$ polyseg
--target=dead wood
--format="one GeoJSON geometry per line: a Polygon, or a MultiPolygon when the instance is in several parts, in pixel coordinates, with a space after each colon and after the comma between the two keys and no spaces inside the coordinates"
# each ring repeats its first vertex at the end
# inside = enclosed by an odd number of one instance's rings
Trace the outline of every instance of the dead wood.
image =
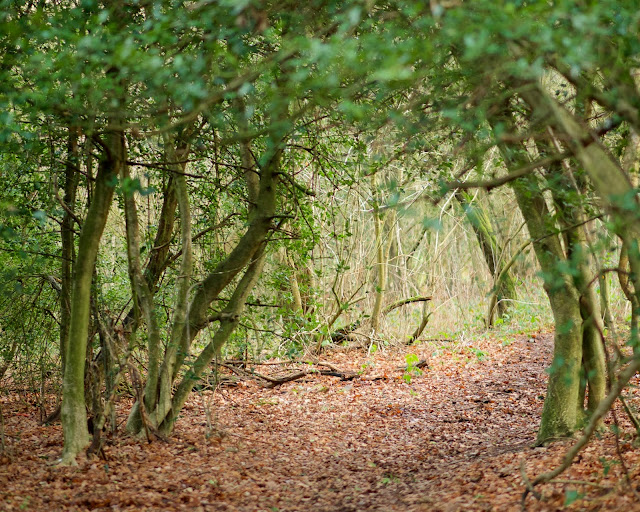
{"type": "Polygon", "coordinates": [[[396,367],[397,370],[401,370],[405,371],[417,368],[419,369],[424,367],[429,368],[428,361],[429,360],[423,359],[418,362],[419,363],[413,364],[409,364],[402,366],[396,367]]]}
{"type": "MultiPolygon", "coordinates": [[[[371,318],[367,318],[364,322],[360,319],[346,326],[331,333],[330,337],[333,343],[340,343],[344,341],[355,341],[353,332],[364,324],[365,325],[371,322],[371,318]]],[[[382,314],[386,315],[396,309],[405,305],[420,302],[424,302],[432,300],[432,296],[415,296],[396,301],[383,309],[382,314]]],[[[409,344],[416,340],[418,336],[422,333],[427,324],[430,314],[426,314],[423,318],[420,325],[412,335],[407,343],[409,344]]]]}
{"type": "Polygon", "coordinates": [[[290,360],[281,362],[266,362],[258,364],[290,364],[294,363],[321,366],[328,368],[327,370],[320,370],[312,367],[296,370],[284,375],[276,376],[265,375],[254,371],[248,371],[240,366],[249,363],[242,361],[228,361],[218,364],[223,367],[227,368],[238,376],[248,379],[256,380],[266,387],[273,388],[289,382],[301,379],[307,376],[316,374],[321,375],[337,377],[344,381],[351,380],[359,376],[354,372],[341,370],[331,363],[323,361],[310,362],[290,360]]]}
{"type": "Polygon", "coordinates": [[[416,341],[422,333],[426,327],[432,313],[428,312],[430,313],[424,314],[420,324],[406,342],[406,345],[410,345],[416,341]]]}
{"type": "Polygon", "coordinates": [[[281,361],[275,360],[264,361],[246,360],[226,360],[222,363],[220,363],[222,366],[231,365],[235,367],[239,366],[243,367],[246,366],[271,366],[280,365],[301,364],[323,366],[335,371],[341,371],[333,364],[326,361],[318,361],[313,359],[309,360],[297,359],[290,359],[281,361]]]}
{"type": "Polygon", "coordinates": [[[303,370],[281,377],[276,378],[263,376],[260,377],[267,379],[270,383],[267,387],[271,388],[279,386],[285,383],[300,379],[310,375],[316,374],[337,377],[344,381],[352,380],[359,376],[354,372],[344,372],[328,370],[315,370],[311,369],[309,370],[303,370]]]}
{"type": "Polygon", "coordinates": [[[43,419],[41,423],[42,425],[46,425],[50,424],[59,420],[61,416],[61,404],[59,404],[54,411],[45,418],[43,419]]]}

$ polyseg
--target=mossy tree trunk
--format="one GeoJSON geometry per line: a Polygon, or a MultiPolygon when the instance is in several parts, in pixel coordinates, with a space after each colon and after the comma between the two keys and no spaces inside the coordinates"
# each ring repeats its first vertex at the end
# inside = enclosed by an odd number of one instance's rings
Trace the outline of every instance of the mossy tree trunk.
{"type": "Polygon", "coordinates": [[[73,279],[69,333],[63,382],[62,421],[64,440],[62,464],[74,464],[76,457],[89,443],[89,438],[85,400],[85,362],[89,329],[92,279],[101,238],[105,227],[114,192],[114,184],[125,158],[124,136],[120,131],[108,134],[104,144],[108,148],[99,166],[90,206],[83,224],[78,243],[78,250],[73,279]]]}
{"type": "MultiPolygon", "coordinates": [[[[145,402],[155,406],[150,412],[150,418],[154,427],[160,423],[171,406],[172,386],[182,363],[188,354],[191,342],[187,338],[188,334],[189,292],[193,267],[191,210],[186,178],[184,174],[186,164],[175,164],[171,165],[174,172],[179,219],[182,256],[176,285],[173,314],[167,347],[162,362],[158,371],[158,380],[157,387],[148,387],[153,396],[145,396],[145,402]]],[[[169,136],[165,136],[165,145],[166,157],[169,162],[176,162],[185,161],[189,152],[188,145],[179,141],[174,141],[169,136]]]]}
{"type": "Polygon", "coordinates": [[[63,200],[65,208],[61,224],[61,280],[60,303],[60,347],[62,376],[64,376],[71,312],[71,302],[73,267],[75,256],[75,235],[73,227],[74,223],[76,195],[79,182],[80,173],[78,171],[79,157],[79,145],[77,129],[70,126],[69,130],[67,150],[67,161],[65,167],[64,196],[63,200]]]}
{"type": "MultiPolygon", "coordinates": [[[[134,191],[123,185],[122,200],[124,206],[127,248],[128,266],[135,314],[129,344],[133,345],[140,318],[141,315],[147,327],[147,352],[148,364],[147,379],[145,389],[145,406],[147,410],[155,408],[156,403],[150,400],[157,399],[155,391],[158,385],[158,368],[160,360],[160,349],[161,343],[159,326],[156,317],[154,302],[154,291],[148,280],[144,276],[140,261],[140,240],[138,214],[134,191]]],[[[131,179],[129,168],[125,163],[120,171],[123,183],[131,179]]]]}
{"type": "MultiPolygon", "coordinates": [[[[640,239],[640,222],[637,218],[637,212],[640,207],[636,194],[629,176],[608,151],[595,139],[595,135],[564,107],[559,104],[539,86],[522,94],[537,116],[544,116],[558,132],[587,174],[594,189],[614,219],[616,232],[628,248],[631,281],[633,285],[635,298],[640,304],[640,253],[638,244],[640,239]]],[[[632,332],[630,342],[635,347],[639,346],[638,332],[632,332]]]]}
{"type": "MultiPolygon", "coordinates": [[[[134,296],[141,306],[149,334],[148,339],[148,368],[144,396],[144,413],[140,410],[141,404],[137,401],[130,413],[126,428],[133,432],[139,432],[144,424],[142,416],[147,417],[155,429],[171,406],[172,385],[180,367],[180,361],[184,360],[188,346],[184,336],[188,313],[188,294],[191,283],[192,265],[192,232],[191,213],[185,173],[186,161],[190,149],[188,143],[165,134],[164,140],[165,158],[172,172],[171,185],[167,192],[163,206],[170,204],[177,207],[180,222],[181,260],[177,281],[173,309],[174,313],[170,324],[167,347],[162,358],[159,332],[153,311],[153,289],[149,282],[160,277],[147,272],[146,279],[141,279],[136,247],[138,238],[137,229],[137,216],[133,199],[125,200],[129,262],[129,268],[134,296]]],[[[164,219],[169,221],[162,231],[164,236],[169,235],[175,218],[173,214],[164,219]]],[[[157,265],[157,271],[162,271],[162,265],[157,265]]]]}
{"type": "Polygon", "coordinates": [[[553,360],[549,373],[549,379],[537,441],[541,443],[551,439],[569,436],[576,430],[578,420],[576,404],[579,398],[580,370],[582,362],[582,319],[580,307],[580,296],[571,279],[567,274],[560,271],[558,263],[564,261],[564,253],[558,236],[552,234],[555,229],[548,221],[552,218],[539,186],[533,177],[513,183],[513,188],[531,237],[537,240],[534,244],[534,249],[544,277],[544,288],[549,299],[554,319],[555,327],[553,360]]]}
{"type": "MultiPolygon", "coordinates": [[[[555,325],[553,360],[549,372],[549,378],[542,416],[537,438],[538,443],[572,435],[578,424],[577,404],[580,396],[580,372],[582,364],[582,318],[580,306],[580,295],[572,279],[563,269],[566,256],[552,215],[546,202],[537,175],[529,175],[513,182],[512,186],[519,207],[525,220],[530,235],[535,241],[533,245],[543,275],[545,291],[549,299],[555,325]]],[[[507,146],[502,143],[499,147],[508,168],[514,170],[528,163],[527,149],[522,144],[507,146]]],[[[492,123],[500,123],[511,132],[515,131],[515,123],[507,112],[499,119],[494,119],[492,123]]]]}
{"type": "MultiPolygon", "coordinates": [[[[504,252],[499,243],[489,216],[483,206],[468,193],[458,189],[454,195],[462,207],[466,217],[473,229],[494,282],[498,317],[502,319],[508,310],[510,302],[516,298],[516,284],[510,272],[502,272],[504,265],[504,259],[499,256],[504,252]]],[[[488,326],[493,325],[493,319],[496,308],[492,305],[487,320],[488,326]]]]}
{"type": "Polygon", "coordinates": [[[167,434],[172,431],[179,414],[195,384],[232,334],[239,323],[248,297],[260,277],[265,261],[266,242],[265,241],[255,254],[252,262],[236,287],[230,300],[218,317],[219,326],[211,341],[198,356],[193,365],[185,374],[177,386],[176,391],[172,397],[170,410],[166,412],[159,426],[160,432],[167,434]]]}
{"type": "Polygon", "coordinates": [[[374,234],[375,238],[375,296],[374,305],[371,314],[371,328],[374,333],[379,332],[383,304],[388,280],[388,271],[390,250],[393,241],[392,228],[395,221],[395,210],[393,209],[383,214],[380,209],[380,193],[378,187],[377,175],[373,174],[371,178],[371,190],[374,204],[373,209],[374,234]],[[385,225],[390,228],[385,230],[385,225]],[[387,236],[385,239],[385,231],[387,236]]]}
{"type": "MultiPolygon", "coordinates": [[[[631,332],[638,332],[638,318],[640,314],[640,304],[637,299],[629,278],[630,267],[628,253],[628,243],[624,242],[620,250],[618,269],[618,275],[619,283],[624,294],[631,305],[631,332]]],[[[640,147],[640,137],[631,129],[627,146],[622,157],[622,166],[624,171],[629,173],[629,177],[633,186],[637,188],[640,180],[638,174],[638,159],[640,147]]]]}
{"type": "MultiPolygon", "coordinates": [[[[582,319],[582,339],[583,345],[582,378],[585,382],[581,390],[588,389],[587,414],[593,413],[606,394],[606,359],[604,349],[602,315],[599,301],[595,289],[596,274],[590,240],[587,234],[587,217],[585,213],[584,198],[588,196],[587,184],[567,163],[563,166],[560,162],[549,164],[547,171],[548,180],[554,185],[549,187],[556,207],[556,216],[563,231],[568,260],[572,269],[573,282],[580,295],[580,307],[582,319]]],[[[541,156],[549,156],[553,153],[562,150],[557,140],[552,136],[538,140],[537,147],[541,156]]],[[[579,418],[584,414],[584,393],[580,394],[577,405],[579,418]]]]}
{"type": "Polygon", "coordinates": [[[193,367],[188,370],[179,384],[171,402],[171,407],[162,416],[156,415],[157,424],[162,432],[167,433],[172,430],[179,413],[194,384],[215,355],[229,338],[238,325],[247,298],[261,274],[264,263],[266,244],[270,233],[273,229],[277,194],[278,176],[280,172],[281,150],[277,149],[268,162],[259,172],[260,179],[254,207],[250,209],[250,223],[248,229],[228,257],[204,280],[198,286],[189,310],[188,323],[184,335],[190,344],[200,331],[213,320],[219,321],[219,326],[211,342],[196,360],[193,367]],[[221,313],[214,320],[207,315],[208,307],[219,294],[245,267],[247,269],[235,288],[231,298],[221,313]]]}

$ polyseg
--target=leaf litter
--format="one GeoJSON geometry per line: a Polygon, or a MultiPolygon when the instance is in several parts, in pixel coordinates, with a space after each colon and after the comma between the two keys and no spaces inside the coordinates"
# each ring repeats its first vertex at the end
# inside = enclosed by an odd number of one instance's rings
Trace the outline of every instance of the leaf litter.
{"type": "MultiPolygon", "coordinates": [[[[360,377],[346,382],[331,376],[313,375],[269,389],[247,379],[234,386],[193,393],[169,442],[145,442],[121,432],[108,438],[104,458],[81,459],[77,468],[55,466],[61,453],[62,434],[60,425],[40,426],[37,406],[26,394],[1,395],[5,432],[5,450],[0,456],[0,510],[68,510],[315,511],[338,512],[375,511],[518,511],[524,486],[521,465],[529,479],[558,465],[572,441],[560,441],[545,447],[533,447],[542,407],[554,336],[547,333],[517,337],[507,344],[490,337],[473,341],[473,346],[450,342],[426,343],[367,354],[339,349],[323,357],[344,371],[355,372],[360,377]],[[399,368],[416,359],[427,359],[429,364],[421,370],[399,368]]],[[[640,510],[633,487],[640,483],[640,461],[633,429],[619,409],[621,465],[611,429],[611,413],[602,429],[559,481],[539,487],[544,499],[526,498],[527,510],[640,510]]],[[[627,392],[629,405],[637,410],[640,403],[636,387],[627,392]]],[[[130,404],[124,399],[118,405],[121,430],[130,404]]]]}

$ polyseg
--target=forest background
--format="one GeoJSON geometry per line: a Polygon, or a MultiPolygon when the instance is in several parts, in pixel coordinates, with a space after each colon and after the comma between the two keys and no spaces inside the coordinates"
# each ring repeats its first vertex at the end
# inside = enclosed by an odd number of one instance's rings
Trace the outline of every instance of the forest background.
{"type": "Polygon", "coordinates": [[[318,363],[318,354],[337,343],[357,345],[370,352],[392,344],[469,339],[487,327],[525,333],[553,323],[554,351],[538,436],[540,444],[584,430],[583,445],[618,398],[637,427],[635,404],[626,405],[622,392],[640,367],[637,330],[640,222],[637,193],[640,117],[638,12],[636,2],[411,2],[359,2],[145,1],[87,2],[0,2],[1,269],[0,378],[43,390],[60,389],[64,444],[62,463],[72,464],[86,448],[99,453],[106,430],[116,428],[114,399],[127,388],[135,400],[125,427],[134,434],[170,435],[194,385],[209,378],[214,360],[262,360],[272,356],[318,363]]]}

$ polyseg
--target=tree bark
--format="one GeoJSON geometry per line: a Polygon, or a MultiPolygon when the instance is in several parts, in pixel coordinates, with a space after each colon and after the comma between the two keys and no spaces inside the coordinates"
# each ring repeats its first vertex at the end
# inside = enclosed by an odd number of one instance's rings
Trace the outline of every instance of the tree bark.
{"type": "Polygon", "coordinates": [[[249,266],[236,288],[229,302],[219,316],[219,327],[212,340],[199,355],[194,363],[193,367],[188,370],[178,386],[171,403],[171,408],[166,414],[160,426],[160,431],[167,434],[172,431],[176,420],[190,393],[204,371],[219,352],[236,328],[242,315],[247,298],[260,277],[265,260],[265,243],[262,248],[258,250],[253,261],[249,266]]]}
{"type": "MultiPolygon", "coordinates": [[[[388,275],[388,268],[389,254],[393,238],[389,235],[389,239],[385,244],[384,235],[384,227],[386,223],[379,209],[380,202],[377,187],[376,175],[372,175],[372,192],[374,199],[373,217],[376,249],[376,275],[375,300],[371,315],[371,328],[374,333],[378,332],[379,328],[382,311],[382,306],[387,285],[388,275]]],[[[389,215],[388,221],[390,226],[393,224],[393,210],[389,215]]]]}
{"type": "Polygon", "coordinates": [[[273,226],[272,222],[275,214],[277,181],[277,174],[280,170],[280,163],[281,151],[277,150],[260,172],[260,187],[255,209],[250,213],[249,227],[234,249],[229,254],[205,279],[196,286],[196,291],[189,310],[189,337],[191,342],[200,330],[209,323],[207,311],[212,301],[216,299],[222,290],[251,262],[254,255],[266,238],[273,226]]]}
{"type": "Polygon", "coordinates": [[[150,289],[154,294],[158,281],[166,267],[168,259],[171,240],[173,234],[178,203],[176,193],[175,176],[172,174],[169,178],[164,194],[163,203],[158,224],[158,228],[150,254],[149,260],[144,271],[144,275],[150,289]]]}
{"type": "MultiPolygon", "coordinates": [[[[544,288],[550,302],[555,325],[553,362],[549,370],[549,380],[537,440],[539,444],[552,439],[570,436],[577,427],[577,404],[579,399],[580,373],[582,362],[582,318],[580,308],[580,295],[570,276],[560,270],[559,263],[563,262],[566,258],[559,236],[553,233],[557,230],[539,184],[537,176],[530,174],[512,182],[512,187],[530,235],[534,240],[534,249],[544,277],[544,288]]],[[[520,168],[529,161],[526,150],[522,144],[510,146],[500,143],[499,148],[509,170],[520,168]]],[[[507,109],[499,120],[513,132],[516,125],[507,109]]],[[[492,124],[498,121],[498,118],[492,120],[492,124]]]]}
{"type": "MultiPolygon", "coordinates": [[[[160,372],[156,405],[149,415],[152,426],[160,428],[166,434],[173,429],[177,417],[194,384],[195,375],[199,375],[236,328],[246,299],[258,278],[264,262],[264,245],[273,226],[276,204],[276,196],[281,150],[276,150],[269,162],[261,169],[259,187],[254,206],[250,206],[249,227],[234,249],[207,277],[196,286],[193,298],[185,309],[186,314],[184,322],[176,315],[172,329],[171,343],[167,350],[160,372]],[[198,357],[192,368],[188,369],[175,394],[171,394],[178,372],[194,339],[201,330],[213,320],[219,320],[220,326],[211,344],[198,357]],[[225,310],[214,319],[208,314],[209,306],[242,270],[249,267],[237,286],[225,310]]],[[[139,412],[134,408],[130,414],[126,429],[138,433],[142,427],[139,412]]],[[[181,301],[184,293],[190,291],[188,287],[177,294],[176,301],[181,301]]],[[[178,201],[186,192],[186,188],[177,191],[178,201]]],[[[254,195],[250,187],[249,196],[254,195]]],[[[186,240],[183,233],[183,245],[186,240]]]]}
{"type": "MultiPolygon", "coordinates": [[[[156,405],[155,401],[157,397],[155,392],[158,384],[158,370],[160,355],[160,333],[154,308],[154,293],[148,280],[144,277],[140,261],[140,244],[139,225],[137,209],[134,193],[125,191],[123,195],[125,217],[128,263],[134,306],[137,311],[138,305],[142,311],[142,315],[147,326],[147,347],[148,367],[145,391],[145,407],[151,411],[156,405]]],[[[130,178],[129,168],[126,164],[122,166],[121,174],[123,181],[130,178]]],[[[134,329],[138,328],[137,313],[134,329]]]]}
{"type": "MultiPolygon", "coordinates": [[[[580,201],[588,192],[586,183],[574,174],[568,163],[563,166],[559,161],[549,164],[547,171],[550,179],[554,181],[554,186],[550,188],[556,207],[558,220],[564,230],[567,258],[573,268],[573,282],[580,295],[580,308],[582,320],[583,366],[583,378],[588,386],[588,398],[587,413],[592,413],[606,394],[606,365],[604,349],[604,340],[600,338],[603,330],[600,306],[594,287],[596,272],[594,268],[593,256],[590,252],[586,222],[587,216],[580,201]]],[[[550,140],[540,139],[537,143],[538,150],[543,157],[561,149],[555,137],[550,134],[550,140]]],[[[582,386],[577,405],[579,421],[584,412],[584,390],[587,386],[582,386]]]]}
{"type": "Polygon", "coordinates": [[[92,200],[79,237],[78,251],[73,280],[70,321],[65,370],[63,381],[62,422],[64,437],[64,443],[62,464],[73,464],[77,455],[89,444],[89,437],[85,404],[84,380],[91,297],[91,286],[100,242],[106,223],[114,192],[114,182],[125,159],[124,135],[120,132],[115,132],[108,135],[107,145],[108,150],[99,166],[92,200]]]}
{"type": "MultiPolygon", "coordinates": [[[[636,194],[628,175],[598,141],[597,135],[591,133],[568,111],[547,95],[543,88],[539,87],[522,94],[525,100],[537,114],[549,119],[553,127],[563,135],[563,140],[572,151],[586,172],[603,203],[616,221],[616,232],[629,249],[628,253],[631,272],[630,274],[636,300],[640,301],[640,252],[637,247],[640,236],[640,225],[636,213],[640,207],[636,194]]],[[[640,346],[638,332],[631,332],[631,344],[636,348],[640,346]]]]}
{"type": "MultiPolygon", "coordinates": [[[[495,300],[497,307],[498,318],[503,318],[509,309],[510,301],[516,298],[516,284],[508,271],[502,272],[504,266],[501,262],[500,255],[503,251],[499,244],[488,214],[479,202],[474,200],[468,193],[458,189],[454,195],[461,205],[467,218],[473,229],[494,282],[495,292],[495,300]]],[[[488,327],[492,326],[495,308],[492,306],[487,318],[488,327]]]]}
{"type": "MultiPolygon", "coordinates": [[[[182,257],[177,282],[169,340],[163,359],[160,362],[160,336],[149,332],[149,369],[145,386],[144,401],[153,428],[157,427],[171,406],[172,385],[188,349],[187,333],[188,297],[192,271],[192,239],[191,216],[186,178],[184,174],[186,164],[173,163],[172,189],[178,209],[181,231],[181,245],[182,257]]],[[[164,144],[166,161],[171,162],[185,161],[189,150],[188,145],[165,135],[164,144]]],[[[141,294],[140,299],[146,299],[145,315],[148,327],[152,329],[156,327],[152,311],[152,290],[148,288],[148,279],[145,283],[136,283],[136,288],[141,294]]],[[[129,415],[127,423],[127,430],[138,433],[142,426],[140,405],[137,401],[129,415]]],[[[131,235],[131,244],[135,238],[133,215],[134,205],[129,204],[132,229],[126,234],[131,235]]],[[[163,231],[166,235],[170,232],[168,224],[163,231]]],[[[169,202],[165,198],[165,205],[169,202]]]]}
{"type": "Polygon", "coordinates": [[[545,278],[544,287],[549,299],[554,319],[555,327],[553,360],[549,373],[549,380],[537,440],[540,444],[548,440],[570,436],[577,427],[577,405],[579,395],[580,371],[582,360],[582,320],[579,302],[579,294],[568,275],[557,272],[557,263],[563,260],[563,252],[557,235],[550,235],[550,227],[545,224],[551,216],[541,191],[533,179],[526,179],[513,184],[514,192],[531,236],[538,241],[533,244],[535,252],[545,278]]]}
{"type": "Polygon", "coordinates": [[[78,164],[78,134],[76,128],[70,127],[68,136],[67,157],[68,161],[65,167],[64,195],[63,200],[66,206],[61,225],[61,281],[60,304],[60,347],[62,376],[64,376],[71,312],[72,276],[75,252],[74,242],[75,234],[73,229],[76,195],[79,182],[79,174],[76,168],[78,164]]]}

